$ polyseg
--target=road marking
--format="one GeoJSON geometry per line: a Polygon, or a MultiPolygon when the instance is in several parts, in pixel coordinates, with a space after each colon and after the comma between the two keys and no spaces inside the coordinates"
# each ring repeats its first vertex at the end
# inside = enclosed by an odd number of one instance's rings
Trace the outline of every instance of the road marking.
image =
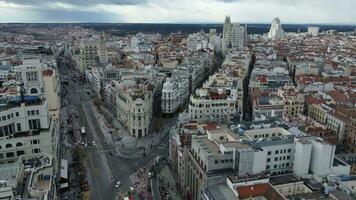
{"type": "MultiPolygon", "coordinates": [[[[101,198],[102,194],[101,196],[102,193],[99,186],[97,178],[97,176],[94,176],[94,177],[97,187],[98,190],[101,198]]],[[[95,174],[94,166],[91,155],[90,153],[89,156],[90,163],[92,167],[92,169],[94,172],[95,174]]]]}

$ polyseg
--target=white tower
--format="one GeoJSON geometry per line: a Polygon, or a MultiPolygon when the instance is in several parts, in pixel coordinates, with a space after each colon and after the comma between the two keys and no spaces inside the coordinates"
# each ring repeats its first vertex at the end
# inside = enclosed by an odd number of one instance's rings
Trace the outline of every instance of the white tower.
{"type": "Polygon", "coordinates": [[[245,28],[238,23],[231,23],[230,16],[226,16],[223,29],[223,35],[222,48],[224,52],[229,48],[233,48],[238,47],[236,48],[242,49],[244,44],[245,38],[245,28]]]}
{"type": "Polygon", "coordinates": [[[268,34],[268,38],[272,40],[278,40],[282,38],[284,33],[283,28],[282,30],[280,19],[276,17],[277,18],[274,18],[271,24],[271,26],[270,30],[268,34]]]}

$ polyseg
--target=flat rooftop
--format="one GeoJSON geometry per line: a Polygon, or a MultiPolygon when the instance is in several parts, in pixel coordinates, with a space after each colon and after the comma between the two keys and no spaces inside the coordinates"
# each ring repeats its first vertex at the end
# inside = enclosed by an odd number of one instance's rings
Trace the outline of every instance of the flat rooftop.
{"type": "Polygon", "coordinates": [[[299,177],[292,173],[290,174],[285,174],[281,175],[273,176],[270,177],[270,183],[273,185],[281,185],[289,183],[293,183],[303,181],[303,180],[299,178],[299,177]]]}
{"type": "Polygon", "coordinates": [[[19,172],[23,165],[24,164],[18,163],[5,163],[0,165],[0,180],[7,180],[16,179],[17,176],[19,172]]]}

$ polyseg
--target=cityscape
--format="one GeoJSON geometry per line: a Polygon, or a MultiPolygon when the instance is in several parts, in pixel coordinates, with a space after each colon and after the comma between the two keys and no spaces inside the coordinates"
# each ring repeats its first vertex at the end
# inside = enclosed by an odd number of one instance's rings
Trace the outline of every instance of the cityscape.
{"type": "MultiPolygon", "coordinates": [[[[217,18],[213,14],[202,21],[200,12],[177,17],[183,10],[168,12],[156,6],[157,0],[145,2],[151,6],[144,7],[141,1],[106,1],[94,0],[86,2],[60,0],[52,4],[42,0],[34,0],[32,4],[19,0],[0,1],[0,199],[7,200],[319,200],[356,200],[356,24],[356,14],[334,14],[331,8],[325,11],[335,15],[335,21],[321,20],[322,14],[316,15],[294,16],[294,10],[289,13],[273,13],[276,17],[252,16],[227,12],[217,18]],[[127,20],[113,21],[115,9],[127,15],[127,20]],[[37,19],[41,12],[52,12],[45,20],[37,19]],[[142,12],[141,19],[132,14],[145,9],[151,14],[142,12]],[[158,9],[157,16],[153,14],[152,8],[158,9]]],[[[207,11],[215,9],[219,12],[227,6],[247,7],[247,1],[199,0],[191,5],[190,11],[202,6],[207,11]],[[218,4],[222,8],[210,8],[218,4]]],[[[172,7],[185,8],[187,2],[182,0],[182,5],[172,0],[172,7]]],[[[268,1],[280,5],[285,3],[268,0],[259,6],[268,5],[268,1]]],[[[343,5],[346,13],[354,5],[343,5]]]]}

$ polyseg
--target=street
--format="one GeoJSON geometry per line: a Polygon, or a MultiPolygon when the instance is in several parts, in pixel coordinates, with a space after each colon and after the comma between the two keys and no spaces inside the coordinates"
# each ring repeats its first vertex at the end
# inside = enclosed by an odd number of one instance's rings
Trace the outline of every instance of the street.
{"type": "MultiPolygon", "coordinates": [[[[144,157],[138,158],[133,158],[121,157],[115,154],[113,145],[106,142],[101,126],[98,122],[97,114],[89,96],[86,91],[85,88],[90,86],[68,78],[68,85],[62,85],[62,91],[66,94],[65,96],[68,106],[71,106],[78,111],[80,126],[85,126],[86,134],[82,136],[82,141],[76,141],[79,142],[83,142],[88,145],[84,150],[88,157],[87,160],[87,173],[90,191],[90,199],[103,199],[108,200],[115,199],[116,191],[115,185],[119,180],[121,183],[120,194],[124,195],[134,183],[130,181],[129,177],[137,171],[144,167],[157,156],[166,156],[168,153],[168,135],[162,138],[158,145],[161,148],[156,148],[144,157]],[[89,145],[94,143],[95,141],[95,145],[89,145]]],[[[71,77],[69,76],[75,71],[67,65],[59,66],[61,76],[71,77]]]]}

